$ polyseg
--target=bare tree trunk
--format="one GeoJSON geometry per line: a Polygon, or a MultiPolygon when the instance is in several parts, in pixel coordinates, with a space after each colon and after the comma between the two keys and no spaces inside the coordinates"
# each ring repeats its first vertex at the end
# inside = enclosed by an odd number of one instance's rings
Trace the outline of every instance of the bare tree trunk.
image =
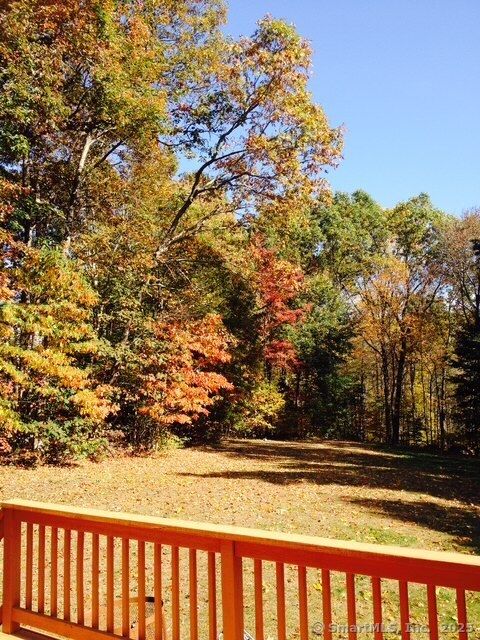
{"type": "Polygon", "coordinates": [[[446,389],[447,383],[447,373],[446,368],[444,365],[442,368],[441,383],[441,403],[439,421],[441,442],[440,443],[442,450],[445,450],[446,444],[447,427],[446,429],[447,406],[446,389]]]}
{"type": "Polygon", "coordinates": [[[74,177],[69,199],[67,210],[67,220],[70,221],[73,213],[73,209],[76,201],[79,187],[90,149],[94,141],[93,136],[87,132],[74,177]]]}
{"type": "Polygon", "coordinates": [[[415,386],[416,376],[417,372],[415,364],[410,365],[410,392],[411,396],[412,416],[411,422],[408,426],[407,434],[407,444],[411,444],[411,435],[414,430],[417,423],[417,409],[415,393],[415,386]]]}
{"type": "Polygon", "coordinates": [[[403,396],[403,383],[405,370],[407,350],[407,341],[406,337],[402,337],[396,375],[395,378],[395,390],[392,411],[392,436],[391,443],[398,446],[400,440],[401,413],[403,396]]]}
{"type": "Polygon", "coordinates": [[[299,370],[296,374],[295,384],[295,388],[294,403],[295,409],[299,408],[300,389],[301,377],[301,373],[299,370]]]}
{"type": "Polygon", "coordinates": [[[433,407],[433,375],[430,375],[430,382],[428,386],[428,414],[430,418],[430,442],[434,445],[435,437],[433,431],[433,423],[432,419],[433,407]]]}
{"type": "Polygon", "coordinates": [[[391,443],[392,437],[392,420],[391,397],[391,390],[388,361],[388,354],[382,349],[382,372],[383,384],[384,406],[384,415],[385,437],[386,442],[391,443]]]}

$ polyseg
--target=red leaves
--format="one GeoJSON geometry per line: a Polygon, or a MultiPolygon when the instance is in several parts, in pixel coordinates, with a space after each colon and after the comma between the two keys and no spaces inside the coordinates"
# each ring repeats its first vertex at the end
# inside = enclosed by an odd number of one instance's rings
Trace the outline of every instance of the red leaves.
{"type": "Polygon", "coordinates": [[[297,363],[297,357],[295,347],[283,334],[285,329],[296,324],[302,317],[305,311],[305,307],[295,308],[291,307],[301,290],[304,278],[301,270],[285,260],[279,259],[274,252],[266,248],[258,237],[254,242],[253,253],[257,266],[257,285],[260,313],[262,314],[261,339],[264,346],[264,359],[269,363],[286,369],[294,367],[297,363]]]}
{"type": "Polygon", "coordinates": [[[281,368],[290,369],[298,365],[297,353],[294,345],[288,340],[274,340],[266,346],[264,353],[266,361],[281,368]]]}

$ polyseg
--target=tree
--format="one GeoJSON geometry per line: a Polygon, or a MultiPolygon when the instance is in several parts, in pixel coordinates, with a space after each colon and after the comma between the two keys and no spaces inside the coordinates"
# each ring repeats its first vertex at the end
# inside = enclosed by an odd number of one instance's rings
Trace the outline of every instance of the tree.
{"type": "Polygon", "coordinates": [[[307,310],[301,322],[292,329],[292,340],[296,348],[298,364],[292,376],[291,387],[288,399],[289,418],[301,433],[326,436],[358,438],[360,434],[353,424],[351,412],[352,379],[349,373],[345,371],[345,364],[352,347],[353,328],[348,307],[327,273],[321,270],[309,275],[307,279],[303,296],[307,310]]]}
{"type": "Polygon", "coordinates": [[[348,292],[354,284],[357,278],[372,270],[371,261],[385,252],[388,240],[388,225],[386,213],[368,194],[362,191],[357,191],[350,195],[338,191],[334,196],[333,201],[330,205],[320,204],[316,206],[314,213],[322,233],[321,248],[319,255],[321,266],[330,273],[336,285],[348,292]]]}
{"type": "Polygon", "coordinates": [[[458,334],[455,354],[458,373],[454,378],[456,385],[457,418],[462,428],[462,434],[469,445],[477,449],[479,440],[480,425],[480,326],[471,324],[461,329],[458,334]]]}
{"type": "Polygon", "coordinates": [[[465,322],[474,322],[479,312],[479,296],[478,263],[475,244],[480,235],[480,211],[473,210],[468,212],[461,218],[447,218],[441,229],[440,243],[438,250],[438,260],[450,287],[456,311],[465,322]]]}
{"type": "Polygon", "coordinates": [[[178,99],[205,70],[204,64],[210,64],[219,36],[219,26],[225,17],[222,2],[187,0],[173,3],[168,0],[156,0],[146,3],[104,0],[67,0],[61,3],[22,0],[4,4],[0,17],[0,116],[2,124],[0,135],[0,166],[5,177],[29,189],[22,215],[17,222],[24,241],[32,243],[47,237],[59,243],[83,231],[85,222],[105,208],[101,196],[109,180],[115,180],[119,172],[128,170],[131,152],[156,146],[159,133],[166,133],[170,126],[168,103],[170,99],[178,99]]]}
{"type": "Polygon", "coordinates": [[[342,135],[340,130],[331,128],[321,107],[314,103],[307,87],[310,73],[311,53],[309,46],[296,32],[294,28],[278,20],[267,18],[262,20],[252,37],[223,43],[221,57],[206,76],[202,86],[197,86],[171,109],[173,133],[162,142],[174,149],[179,156],[197,162],[197,168],[183,176],[178,195],[178,204],[156,253],[159,257],[172,246],[202,229],[212,217],[225,210],[246,217],[268,207],[270,214],[276,216],[304,203],[312,196],[324,194],[328,189],[323,176],[325,167],[336,164],[341,154],[342,135]],[[214,195],[219,193],[226,197],[220,206],[214,195]]]}
{"type": "Polygon", "coordinates": [[[295,308],[294,304],[300,293],[303,281],[303,272],[287,261],[279,259],[273,251],[264,247],[260,238],[256,238],[252,247],[252,252],[257,268],[256,276],[257,302],[257,313],[260,319],[259,337],[267,370],[267,376],[270,380],[273,367],[288,369],[294,366],[297,360],[294,345],[285,334],[286,329],[296,324],[303,315],[305,310],[301,308],[295,308]]]}
{"type": "Polygon", "coordinates": [[[438,252],[438,260],[449,288],[450,313],[452,318],[455,352],[450,359],[453,367],[449,375],[450,381],[454,386],[456,404],[454,415],[457,428],[457,436],[469,445],[475,447],[478,439],[478,382],[477,377],[478,356],[477,339],[480,308],[480,277],[478,244],[480,236],[480,215],[477,210],[467,211],[461,219],[453,217],[446,219],[442,229],[440,246],[438,252]]]}
{"type": "Polygon", "coordinates": [[[97,339],[91,324],[91,311],[96,302],[96,296],[70,259],[57,250],[47,248],[35,249],[15,244],[15,262],[21,258],[19,266],[12,264],[12,246],[8,246],[2,257],[1,279],[8,280],[8,293],[4,289],[0,305],[0,405],[1,427],[0,434],[5,450],[26,449],[47,460],[60,460],[68,457],[94,453],[101,443],[102,427],[107,416],[116,410],[111,400],[113,388],[99,383],[95,376],[95,365],[106,346],[97,339]]]}
{"type": "Polygon", "coordinates": [[[458,333],[455,354],[455,364],[457,372],[454,378],[456,384],[457,416],[462,427],[462,431],[469,444],[478,447],[480,440],[480,239],[471,239],[471,257],[468,262],[470,266],[468,279],[463,281],[464,313],[468,308],[469,312],[458,333]]]}
{"type": "Polygon", "coordinates": [[[409,358],[442,287],[443,280],[431,257],[435,241],[435,225],[439,215],[432,207],[427,197],[420,196],[394,208],[388,215],[387,222],[391,233],[384,256],[380,257],[373,274],[360,280],[360,286],[357,291],[360,298],[361,332],[366,344],[375,351],[380,358],[383,383],[385,428],[387,441],[399,444],[405,377],[409,358]]]}
{"type": "Polygon", "coordinates": [[[138,396],[139,403],[138,416],[142,432],[139,441],[142,445],[148,443],[154,445],[159,439],[159,434],[165,433],[174,425],[190,425],[200,417],[208,415],[208,408],[216,401],[218,392],[232,390],[233,386],[222,374],[217,372],[215,368],[229,361],[228,345],[231,341],[218,316],[211,315],[197,321],[157,323],[154,328],[154,340],[144,340],[141,373],[132,390],[132,395],[138,396]],[[151,431],[147,437],[145,431],[151,431]]]}

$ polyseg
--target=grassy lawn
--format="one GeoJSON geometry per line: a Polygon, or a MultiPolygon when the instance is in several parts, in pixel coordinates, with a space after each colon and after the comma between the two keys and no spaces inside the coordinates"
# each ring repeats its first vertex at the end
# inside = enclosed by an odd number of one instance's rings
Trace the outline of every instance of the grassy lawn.
{"type": "Polygon", "coordinates": [[[243,440],[229,442],[214,448],[174,450],[157,457],[112,458],[99,463],[84,463],[72,467],[27,469],[0,467],[0,498],[22,498],[177,518],[238,525],[336,538],[475,553],[480,553],[480,463],[474,461],[413,453],[399,453],[369,446],[346,443],[293,443],[243,440]]]}
{"type": "MultiPolygon", "coordinates": [[[[101,462],[61,468],[45,467],[36,469],[0,468],[0,487],[2,500],[15,497],[104,509],[245,526],[328,537],[480,554],[480,465],[475,461],[388,450],[383,448],[347,443],[294,443],[242,440],[226,442],[220,446],[171,451],[155,457],[113,458],[101,462]]],[[[275,636],[273,573],[266,567],[264,582],[267,635],[275,636]]],[[[369,584],[358,578],[359,620],[371,621],[371,596],[369,584]]],[[[399,615],[395,584],[384,584],[386,600],[385,616],[394,622],[399,615]]],[[[413,617],[421,623],[426,615],[423,587],[415,587],[411,593],[413,617]]],[[[446,590],[439,590],[439,605],[445,622],[455,619],[453,594],[446,590]]],[[[337,616],[344,619],[345,586],[343,577],[339,575],[333,581],[337,616]]],[[[314,570],[309,573],[309,593],[313,601],[322,587],[314,570]]],[[[480,627],[480,604],[477,596],[471,596],[469,609],[480,627]]],[[[287,592],[294,600],[296,580],[293,567],[287,574],[287,592]]],[[[250,603],[246,611],[247,626],[253,625],[253,609],[250,603]]],[[[292,618],[290,637],[295,638],[298,631],[292,618]]],[[[250,589],[251,571],[246,577],[246,589],[250,589]]]]}

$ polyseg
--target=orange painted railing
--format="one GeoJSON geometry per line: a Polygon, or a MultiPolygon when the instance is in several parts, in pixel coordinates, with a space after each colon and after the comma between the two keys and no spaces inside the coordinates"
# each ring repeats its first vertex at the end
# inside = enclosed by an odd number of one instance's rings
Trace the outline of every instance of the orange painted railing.
{"type": "MultiPolygon", "coordinates": [[[[3,511],[0,511],[0,543],[3,541],[4,533],[3,515],[3,511]]],[[[3,608],[0,600],[0,627],[2,624],[3,612],[3,608]]]]}
{"type": "Polygon", "coordinates": [[[480,566],[480,557],[347,542],[246,529],[66,507],[18,500],[2,503],[4,534],[3,631],[10,634],[24,626],[71,639],[126,638],[169,640],[206,638],[216,640],[221,632],[225,640],[242,640],[245,629],[258,640],[274,635],[280,640],[291,638],[356,639],[363,632],[375,640],[383,640],[396,623],[399,638],[409,640],[423,621],[422,637],[437,640],[443,637],[474,640],[480,637],[480,566]]]}

